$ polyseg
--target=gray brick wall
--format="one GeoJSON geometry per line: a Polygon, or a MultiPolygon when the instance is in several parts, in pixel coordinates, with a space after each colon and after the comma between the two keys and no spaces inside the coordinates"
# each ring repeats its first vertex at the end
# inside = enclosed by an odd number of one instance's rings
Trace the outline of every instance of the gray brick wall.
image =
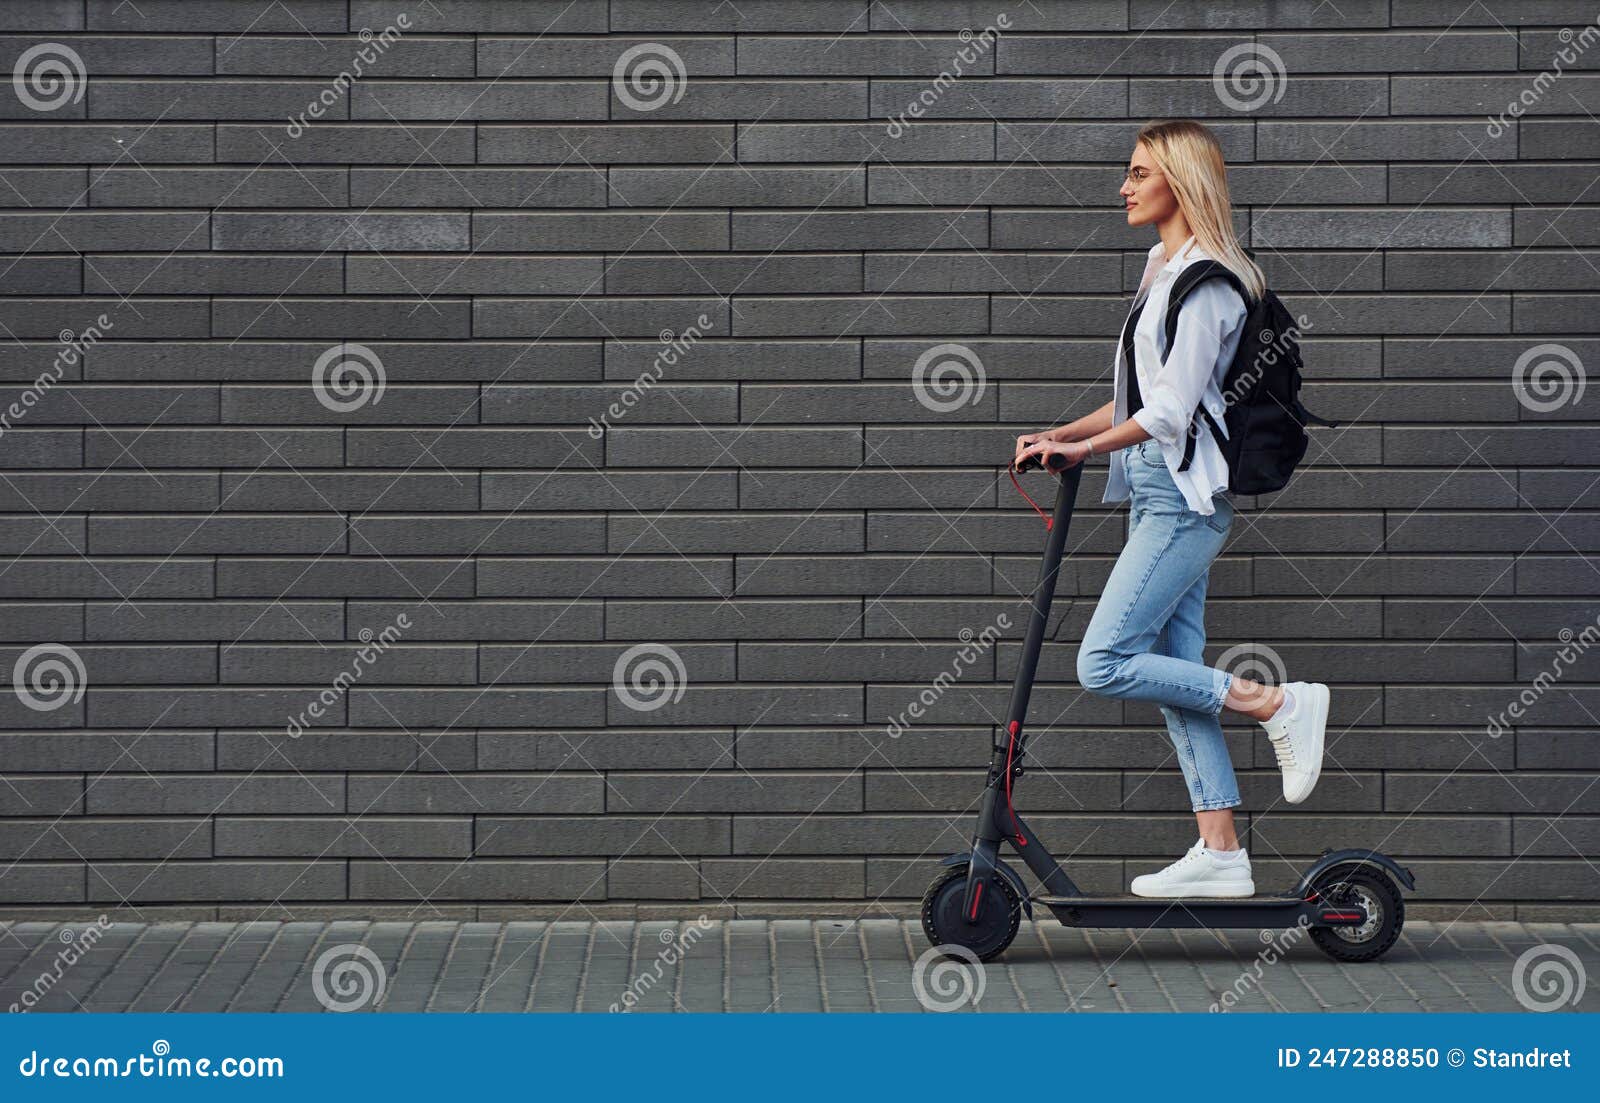
{"type": "MultiPolygon", "coordinates": [[[[1316,433],[1308,465],[1285,493],[1248,501],[1212,577],[1210,657],[1334,684],[1334,742],[1316,795],[1287,810],[1260,730],[1228,724],[1260,884],[1275,889],[1325,845],[1380,846],[1417,870],[1423,915],[1556,919],[1600,916],[1600,671],[1589,648],[1600,586],[1600,478],[1582,366],[1600,361],[1600,61],[1591,2],[1475,0],[957,2],[953,0],[11,0],[0,5],[0,63],[18,75],[0,99],[0,409],[0,660],[67,679],[0,698],[0,913],[117,911],[140,916],[822,914],[900,911],[920,894],[935,856],[961,847],[1012,668],[1043,529],[999,473],[1014,434],[1068,419],[1108,399],[1111,346],[1152,234],[1126,228],[1114,195],[1138,122],[1171,113],[1210,120],[1229,151],[1240,229],[1308,331],[1309,405],[1345,423],[1316,433]],[[915,383],[919,357],[952,342],[981,364],[983,387],[943,411],[915,383]],[[665,660],[673,691],[632,708],[615,671],[636,647],[665,660]],[[628,51],[680,64],[663,91],[613,78],[628,51]],[[1215,78],[1227,55],[1266,66],[1264,94],[1215,78]],[[944,673],[961,676],[903,733],[888,724],[944,673]],[[1516,376],[1532,362],[1569,367],[1555,394],[1516,376]],[[963,642],[1005,617],[1013,627],[963,664],[963,642]]],[[[1088,888],[1113,891],[1190,842],[1193,822],[1157,709],[1082,695],[1072,657],[1124,531],[1090,467],[1033,708],[1035,765],[1021,796],[1088,888]]]]}

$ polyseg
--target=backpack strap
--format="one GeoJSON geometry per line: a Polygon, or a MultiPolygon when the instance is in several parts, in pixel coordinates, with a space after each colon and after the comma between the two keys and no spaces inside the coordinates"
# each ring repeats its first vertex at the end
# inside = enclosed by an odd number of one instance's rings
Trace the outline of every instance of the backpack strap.
{"type": "MultiPolygon", "coordinates": [[[[1185,267],[1179,274],[1169,295],[1165,324],[1166,343],[1162,358],[1164,363],[1175,339],[1181,308],[1190,292],[1209,279],[1223,279],[1238,292],[1248,307],[1250,296],[1238,277],[1230,269],[1216,261],[1208,258],[1185,267]]],[[[1182,472],[1188,470],[1192,461],[1199,429],[1194,425],[1194,417],[1202,417],[1219,444],[1225,435],[1201,401],[1192,415],[1182,462],[1178,470],[1182,472]]]]}
{"type": "Polygon", "coordinates": [[[1238,292],[1248,307],[1251,298],[1236,275],[1222,264],[1209,258],[1187,266],[1179,273],[1169,294],[1165,323],[1166,344],[1163,354],[1163,363],[1170,352],[1176,333],[1181,308],[1190,292],[1202,283],[1213,278],[1224,279],[1238,292]]]}

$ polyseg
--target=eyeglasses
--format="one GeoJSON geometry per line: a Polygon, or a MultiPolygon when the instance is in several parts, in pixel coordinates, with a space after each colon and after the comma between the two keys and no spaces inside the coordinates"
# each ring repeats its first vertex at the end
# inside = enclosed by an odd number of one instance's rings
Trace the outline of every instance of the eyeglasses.
{"type": "Polygon", "coordinates": [[[1144,182],[1160,173],[1140,167],[1134,167],[1127,170],[1124,174],[1124,184],[1130,183],[1136,188],[1144,182]]]}

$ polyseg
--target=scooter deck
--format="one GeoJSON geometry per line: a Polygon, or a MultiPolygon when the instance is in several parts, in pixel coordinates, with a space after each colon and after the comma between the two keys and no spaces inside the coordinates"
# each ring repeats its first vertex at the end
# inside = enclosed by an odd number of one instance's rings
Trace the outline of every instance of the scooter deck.
{"type": "Polygon", "coordinates": [[[1043,895],[1033,897],[1033,902],[1048,907],[1056,919],[1067,926],[1086,927],[1182,928],[1189,929],[1231,927],[1253,929],[1295,926],[1303,914],[1309,922],[1319,926],[1357,925],[1367,919],[1366,911],[1358,906],[1341,907],[1316,904],[1293,895],[1259,895],[1235,898],[1196,897],[1190,898],[1152,898],[1129,895],[1103,896],[1063,896],[1043,895]]]}
{"type": "Polygon", "coordinates": [[[1131,894],[1066,896],[1038,895],[1031,897],[1035,903],[1050,906],[1097,906],[1164,905],[1181,904],[1185,906],[1241,905],[1262,904],[1277,906],[1294,906],[1304,902],[1302,898],[1291,894],[1257,894],[1251,896],[1237,897],[1145,897],[1131,894]]]}

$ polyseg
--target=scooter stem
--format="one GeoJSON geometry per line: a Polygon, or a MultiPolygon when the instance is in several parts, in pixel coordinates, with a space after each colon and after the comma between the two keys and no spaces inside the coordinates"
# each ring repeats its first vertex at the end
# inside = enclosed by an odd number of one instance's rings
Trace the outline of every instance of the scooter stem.
{"type": "Polygon", "coordinates": [[[1029,701],[1053,600],[1059,568],[1083,470],[1082,463],[1063,470],[1059,477],[1060,482],[1038,580],[1030,604],[1029,622],[1017,668],[1010,705],[1007,714],[1007,735],[1011,734],[1013,726],[1020,746],[1029,701]]]}
{"type": "Polygon", "coordinates": [[[1030,602],[1029,621],[1017,668],[1002,746],[995,747],[970,856],[962,913],[965,922],[974,922],[979,913],[983,886],[997,868],[999,843],[1009,836],[1020,848],[1019,855],[1050,892],[1059,895],[1078,895],[1078,889],[1042,845],[1021,843],[1032,835],[1009,804],[1008,787],[1014,764],[1009,751],[1015,750],[1015,768],[1019,773],[1025,738],[1023,727],[1052,603],[1066,538],[1082,474],[1082,464],[1062,469],[1039,578],[1030,602]]]}

